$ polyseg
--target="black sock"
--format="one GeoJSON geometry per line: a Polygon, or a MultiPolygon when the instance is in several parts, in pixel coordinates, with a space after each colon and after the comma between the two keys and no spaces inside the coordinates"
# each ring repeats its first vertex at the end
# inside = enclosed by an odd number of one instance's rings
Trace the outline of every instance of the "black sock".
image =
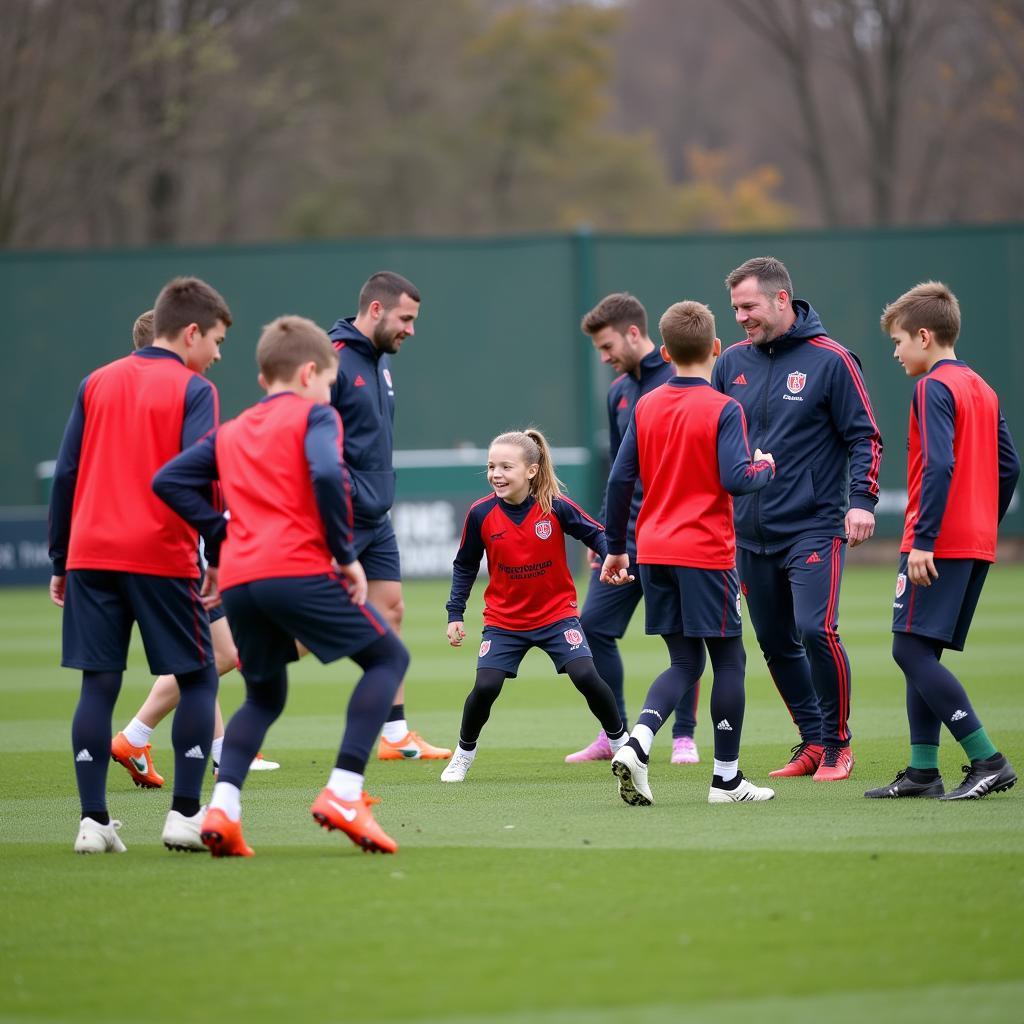
{"type": "Polygon", "coordinates": [[[910,781],[918,783],[925,783],[933,781],[941,776],[938,769],[921,769],[909,767],[906,772],[906,776],[910,781]]]}
{"type": "Polygon", "coordinates": [[[649,764],[649,755],[644,752],[639,742],[631,736],[625,745],[630,747],[636,754],[641,763],[645,764],[649,764]]]}
{"type": "Polygon", "coordinates": [[[110,817],[108,811],[84,811],[81,816],[83,820],[86,818],[90,818],[102,825],[110,825],[110,817]]]}
{"type": "Polygon", "coordinates": [[[404,703],[393,705],[387,717],[386,721],[390,722],[395,721],[400,721],[405,719],[405,714],[404,703]]]}
{"type": "Polygon", "coordinates": [[[736,777],[727,782],[717,775],[713,775],[712,787],[728,791],[736,789],[739,785],[743,778],[742,772],[737,771],[736,777]]]}
{"type": "Polygon", "coordinates": [[[606,734],[610,740],[618,740],[627,733],[627,730],[623,724],[623,728],[618,731],[613,733],[606,731],[606,734]]]}
{"type": "Polygon", "coordinates": [[[463,750],[468,751],[475,750],[477,746],[477,741],[468,741],[461,738],[460,735],[459,745],[463,750]]]}
{"type": "Polygon", "coordinates": [[[193,817],[198,813],[200,805],[199,800],[195,798],[185,797],[175,795],[172,800],[172,810],[176,811],[186,817],[193,817]]]}

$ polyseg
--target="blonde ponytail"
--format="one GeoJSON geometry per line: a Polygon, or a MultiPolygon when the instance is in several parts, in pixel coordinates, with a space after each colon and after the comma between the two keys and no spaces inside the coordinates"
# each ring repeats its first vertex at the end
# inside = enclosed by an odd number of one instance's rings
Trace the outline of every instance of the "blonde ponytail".
{"type": "Polygon", "coordinates": [[[540,430],[531,427],[523,431],[511,431],[494,438],[490,445],[507,444],[520,448],[526,465],[538,465],[538,471],[530,482],[530,492],[537,500],[543,513],[548,516],[551,512],[553,500],[562,496],[565,486],[556,475],[548,442],[540,430]]]}

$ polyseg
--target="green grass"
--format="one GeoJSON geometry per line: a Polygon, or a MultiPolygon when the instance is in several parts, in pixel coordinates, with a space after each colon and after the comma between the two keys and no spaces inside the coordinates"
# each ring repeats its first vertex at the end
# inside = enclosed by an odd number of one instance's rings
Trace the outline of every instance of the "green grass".
{"type": "MultiPolygon", "coordinates": [[[[59,668],[59,614],[38,591],[0,591],[0,1020],[204,1021],[218,1016],[257,1024],[284,1020],[570,1022],[912,1022],[1021,1021],[1024,992],[1024,806],[1017,791],[967,805],[865,802],[862,790],[889,780],[907,758],[902,679],[888,652],[893,571],[856,567],[844,582],[841,624],[853,665],[854,780],[844,785],[782,780],[769,804],[710,807],[706,802],[711,746],[705,689],[697,738],[705,764],[671,768],[665,734],[652,751],[653,809],[626,808],[606,764],[566,766],[561,756],[592,738],[596,728],[577,693],[534,651],[493,710],[471,778],[460,787],[440,784],[438,763],[370,763],[367,788],[384,798],[377,816],[403,847],[394,858],[372,857],[314,827],[307,810],[333,762],[354,669],[348,662],[324,667],[307,658],[292,669],[290,704],[264,745],[283,770],[251,776],[244,793],[245,834],[258,856],[245,862],[169,853],[158,844],[169,795],[135,789],[119,766],[110,766],[110,811],[122,820],[128,855],[83,858],[72,855],[77,807],[68,732],[77,693],[77,674],[59,668]]],[[[1024,764],[1024,703],[1021,699],[1024,567],[1000,566],[990,575],[965,655],[949,654],[997,745],[1024,764]]],[[[406,640],[413,654],[407,703],[413,726],[435,743],[453,743],[474,667],[475,643],[455,652],[444,641],[443,584],[408,585],[406,640]]],[[[746,773],[762,783],[796,739],[750,635],[743,764],[746,773]]],[[[664,665],[663,647],[634,627],[624,644],[629,708],[635,713],[651,679],[664,665]]],[[[116,728],[128,720],[147,690],[150,677],[136,648],[117,710],[116,728]]],[[[158,769],[172,769],[168,721],[153,736],[158,769]]],[[[941,761],[947,784],[958,779],[961,753],[946,736],[941,761]]],[[[233,674],[222,683],[226,712],[240,702],[241,681],[233,674]]]]}

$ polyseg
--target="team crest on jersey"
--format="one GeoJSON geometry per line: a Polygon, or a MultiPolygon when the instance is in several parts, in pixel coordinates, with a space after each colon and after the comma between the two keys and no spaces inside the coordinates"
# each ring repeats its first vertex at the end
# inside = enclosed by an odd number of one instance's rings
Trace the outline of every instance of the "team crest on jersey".
{"type": "Polygon", "coordinates": [[[485,640],[481,642],[478,656],[482,658],[486,656],[489,651],[491,647],[491,640],[485,640]]]}
{"type": "Polygon", "coordinates": [[[393,387],[393,383],[389,368],[384,367],[382,374],[386,383],[389,388],[393,387]]]}
{"type": "Polygon", "coordinates": [[[580,631],[574,628],[571,628],[564,631],[564,636],[568,644],[574,649],[575,649],[582,645],[584,641],[584,637],[580,631]]]}
{"type": "Polygon", "coordinates": [[[897,598],[901,597],[905,593],[907,581],[907,575],[903,573],[899,573],[897,577],[895,592],[897,598]]]}
{"type": "Polygon", "coordinates": [[[806,373],[798,371],[794,371],[787,376],[787,388],[791,394],[796,394],[803,390],[806,382],[806,373]]]}
{"type": "Polygon", "coordinates": [[[552,523],[548,520],[541,520],[535,524],[535,532],[538,538],[542,540],[547,540],[552,535],[552,523]]]}

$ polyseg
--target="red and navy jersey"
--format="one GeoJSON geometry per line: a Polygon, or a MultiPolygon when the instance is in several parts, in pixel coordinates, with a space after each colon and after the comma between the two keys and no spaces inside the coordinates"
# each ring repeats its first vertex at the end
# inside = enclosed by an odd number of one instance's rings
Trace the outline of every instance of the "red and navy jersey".
{"type": "Polygon", "coordinates": [[[908,435],[908,499],[901,553],[916,549],[931,551],[939,558],[995,561],[997,527],[1008,508],[1020,471],[1020,461],[992,388],[961,360],[942,360],[917,381],[911,407],[908,435]]]}
{"type": "Polygon", "coordinates": [[[800,535],[813,534],[845,537],[844,519],[848,507],[873,511],[878,499],[882,441],[856,355],[825,335],[819,316],[804,300],[793,300],[797,320],[786,334],[765,344],[738,343],[727,349],[717,361],[711,379],[715,388],[740,402],[747,417],[751,446],[773,453],[776,463],[778,482],[766,492],[736,498],[735,523],[738,546],[754,552],[773,553],[790,545],[800,535]]]}
{"type": "MultiPolygon", "coordinates": [[[[638,374],[626,373],[615,378],[610,387],[607,398],[610,461],[613,465],[629,425],[638,400],[674,377],[674,367],[662,358],[659,348],[656,349],[643,358],[637,368],[638,374]]],[[[631,502],[627,536],[627,549],[635,553],[635,529],[643,495],[643,485],[638,479],[631,502]]],[[[599,517],[607,523],[607,509],[603,505],[599,517]]]]}
{"type": "Polygon", "coordinates": [[[338,320],[328,332],[339,357],[338,375],[332,390],[331,403],[338,411],[344,425],[344,458],[351,477],[355,522],[363,526],[380,524],[395,501],[395,472],[393,466],[393,427],[395,411],[395,391],[388,355],[379,351],[372,341],[355,328],[352,317],[338,320]]]}
{"type": "Polygon", "coordinates": [[[735,568],[732,494],[751,494],[765,487],[773,478],[772,464],[763,459],[752,463],[743,411],[738,403],[714,390],[704,378],[677,377],[640,399],[610,475],[606,500],[608,511],[608,550],[614,554],[626,553],[629,498],[638,477],[645,488],[636,530],[637,560],[640,564],[671,565],[723,570],[735,568]]]}
{"type": "Polygon", "coordinates": [[[211,432],[218,422],[218,399],[215,387],[170,350],[150,346],[100,368],[83,379],[65,431],[56,463],[50,505],[50,556],[57,576],[69,569],[99,569],[178,578],[198,578],[197,533],[152,493],[152,476],[164,463],[211,432]]]}
{"type": "Polygon", "coordinates": [[[203,533],[210,565],[219,565],[219,584],[222,589],[259,579],[310,576],[331,572],[331,555],[341,564],[353,562],[352,515],[348,478],[342,460],[342,426],[336,411],[288,391],[268,397],[221,427],[214,435],[170,462],[155,476],[153,488],[175,511],[203,533]],[[231,516],[227,521],[204,498],[203,487],[219,478],[231,516]]]}
{"type": "Polygon", "coordinates": [[[483,621],[486,625],[517,631],[534,630],[579,613],[575,584],[566,559],[565,534],[576,538],[603,557],[606,551],[603,527],[567,497],[555,498],[547,515],[532,495],[519,505],[512,505],[492,494],[475,502],[467,514],[460,547],[454,561],[451,594],[447,606],[449,621],[461,621],[484,554],[486,554],[490,579],[484,595],[483,621]]]}

